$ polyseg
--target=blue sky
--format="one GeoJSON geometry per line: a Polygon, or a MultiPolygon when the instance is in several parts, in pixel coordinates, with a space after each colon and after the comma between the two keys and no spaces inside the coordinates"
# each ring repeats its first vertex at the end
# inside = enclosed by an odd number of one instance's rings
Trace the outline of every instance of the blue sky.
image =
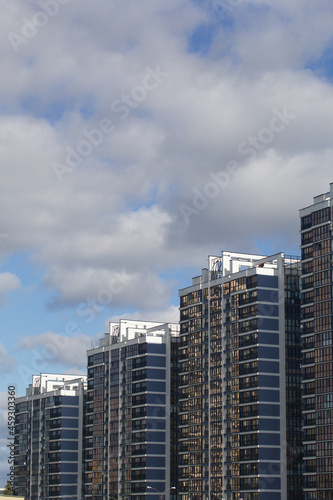
{"type": "Polygon", "coordinates": [[[298,255],[299,235],[298,209],[311,204],[314,195],[328,191],[332,176],[333,64],[332,1],[303,3],[298,0],[215,0],[205,2],[185,0],[153,0],[116,2],[99,0],[98,6],[86,0],[61,5],[54,0],[52,16],[42,0],[3,0],[0,24],[4,35],[0,44],[2,63],[0,118],[1,190],[0,203],[0,479],[4,485],[7,467],[6,430],[7,384],[15,384],[21,396],[35,372],[85,372],[85,351],[105,333],[109,321],[124,317],[170,322],[178,320],[178,289],[189,285],[207,264],[207,257],[225,250],[270,254],[281,251],[298,255]]]}

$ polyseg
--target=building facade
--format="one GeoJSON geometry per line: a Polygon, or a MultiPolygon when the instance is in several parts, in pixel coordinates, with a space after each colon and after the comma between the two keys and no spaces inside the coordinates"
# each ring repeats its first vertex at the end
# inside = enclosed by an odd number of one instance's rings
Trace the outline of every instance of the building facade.
{"type": "Polygon", "coordinates": [[[130,500],[155,499],[159,498],[159,493],[166,492],[166,498],[177,498],[176,494],[178,475],[178,376],[179,368],[178,363],[179,325],[137,321],[120,320],[119,323],[110,323],[110,330],[100,342],[100,346],[88,351],[88,381],[86,415],[85,470],[85,491],[84,498],[96,500],[123,499],[130,500]]]}
{"type": "Polygon", "coordinates": [[[302,500],[301,375],[300,310],[299,284],[300,260],[279,254],[269,257],[223,252],[221,257],[209,257],[208,266],[199,277],[193,279],[192,286],[180,290],[180,441],[181,447],[179,492],[183,500],[302,500]]]}
{"type": "Polygon", "coordinates": [[[305,494],[306,500],[327,500],[333,498],[333,333],[332,318],[333,306],[332,283],[332,230],[333,184],[330,184],[330,191],[314,198],[312,205],[300,210],[301,228],[302,276],[302,317],[303,339],[303,368],[304,400],[305,494]]]}
{"type": "Polygon", "coordinates": [[[76,500],[82,497],[83,459],[83,414],[86,377],[75,375],[64,375],[43,374],[33,377],[25,396],[16,399],[15,420],[15,494],[22,496],[27,500],[76,500]]]}

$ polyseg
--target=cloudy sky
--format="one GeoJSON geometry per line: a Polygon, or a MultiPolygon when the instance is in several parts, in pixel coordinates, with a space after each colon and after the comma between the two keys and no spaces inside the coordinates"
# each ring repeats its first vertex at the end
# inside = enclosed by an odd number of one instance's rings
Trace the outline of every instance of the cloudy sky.
{"type": "MultiPolygon", "coordinates": [[[[333,39],[332,35],[333,9],[331,0],[304,1],[300,0],[126,0],[1,0],[0,158],[1,162],[0,233],[0,370],[1,380],[0,407],[5,410],[7,385],[16,384],[18,395],[23,395],[33,373],[56,372],[84,373],[85,351],[102,336],[110,319],[125,317],[166,321],[178,321],[178,289],[189,285],[192,276],[199,274],[209,254],[219,255],[222,249],[247,252],[299,254],[298,209],[311,204],[314,195],[328,191],[333,178],[333,39]]],[[[4,472],[8,454],[2,439],[1,468],[4,472]]],[[[0,418],[1,436],[6,438],[6,418],[3,410],[0,418]]]]}

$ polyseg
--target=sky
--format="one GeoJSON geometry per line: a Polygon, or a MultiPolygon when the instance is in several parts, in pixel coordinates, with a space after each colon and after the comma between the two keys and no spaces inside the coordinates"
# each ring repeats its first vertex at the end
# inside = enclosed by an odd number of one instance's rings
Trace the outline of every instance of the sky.
{"type": "Polygon", "coordinates": [[[222,250],[264,254],[299,254],[299,209],[311,205],[314,196],[328,191],[333,178],[333,6],[331,0],[304,1],[300,0],[129,0],[0,0],[1,12],[0,147],[1,171],[0,221],[0,487],[5,485],[7,469],[7,387],[15,384],[17,395],[24,395],[33,373],[85,373],[86,349],[95,346],[113,320],[129,318],[171,322],[178,321],[178,290],[190,285],[192,277],[200,274],[210,255],[220,255],[222,250]]]}

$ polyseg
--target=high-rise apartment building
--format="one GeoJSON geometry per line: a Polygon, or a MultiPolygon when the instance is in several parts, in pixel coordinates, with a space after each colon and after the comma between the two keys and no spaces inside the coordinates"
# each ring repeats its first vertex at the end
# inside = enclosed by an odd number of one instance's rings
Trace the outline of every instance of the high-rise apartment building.
{"type": "Polygon", "coordinates": [[[23,496],[27,500],[76,500],[82,498],[83,462],[83,411],[86,376],[67,375],[41,374],[33,377],[25,396],[16,398],[15,440],[15,494],[23,496]]]}
{"type": "Polygon", "coordinates": [[[330,184],[330,192],[315,197],[312,205],[300,210],[301,226],[302,278],[302,316],[303,350],[304,418],[304,430],[305,496],[306,500],[328,500],[333,498],[333,330],[332,321],[333,305],[332,282],[332,226],[333,184],[330,184]]]}
{"type": "Polygon", "coordinates": [[[100,342],[99,346],[88,351],[88,383],[86,412],[85,493],[84,498],[95,500],[123,499],[129,500],[158,499],[160,494],[165,493],[165,498],[177,498],[178,460],[178,374],[179,370],[178,361],[179,325],[137,321],[120,320],[119,323],[110,323],[110,330],[100,342]]]}
{"type": "Polygon", "coordinates": [[[180,396],[180,435],[181,447],[179,492],[183,500],[302,500],[301,378],[300,309],[299,286],[300,263],[298,258],[286,258],[283,253],[269,257],[223,252],[220,257],[208,257],[208,269],[203,269],[201,276],[193,279],[192,286],[180,290],[180,361],[181,365],[180,396]]]}

